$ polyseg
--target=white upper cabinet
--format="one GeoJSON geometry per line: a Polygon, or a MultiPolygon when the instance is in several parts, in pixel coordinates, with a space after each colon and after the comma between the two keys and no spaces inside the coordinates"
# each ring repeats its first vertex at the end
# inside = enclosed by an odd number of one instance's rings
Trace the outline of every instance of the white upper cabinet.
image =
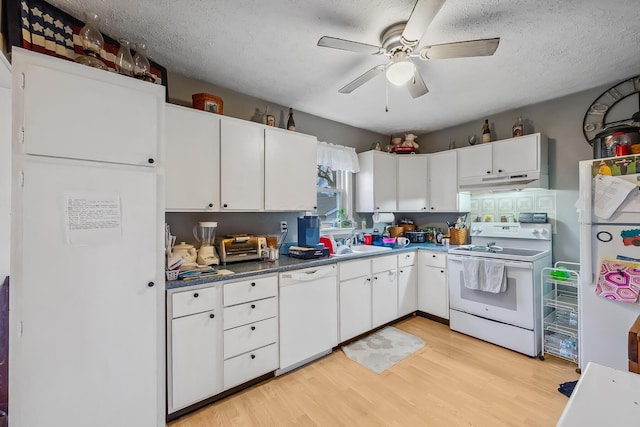
{"type": "Polygon", "coordinates": [[[429,155],[429,163],[428,167],[429,177],[428,193],[429,197],[429,212],[465,212],[469,210],[470,206],[470,196],[467,194],[458,194],[457,158],[457,153],[454,149],[429,155]]]}
{"type": "Polygon", "coordinates": [[[458,171],[460,179],[475,177],[484,177],[492,174],[492,148],[491,144],[484,144],[471,147],[466,147],[458,151],[458,171]]]}
{"type": "Polygon", "coordinates": [[[221,116],[220,141],[221,145],[220,156],[221,188],[221,209],[237,211],[258,211],[264,209],[264,125],[221,116]]]}
{"type": "Polygon", "coordinates": [[[542,134],[537,133],[457,150],[458,154],[458,166],[459,188],[462,191],[477,189],[518,188],[548,188],[548,163],[547,140],[542,134]]]}
{"type": "Polygon", "coordinates": [[[216,211],[220,209],[220,119],[218,115],[189,108],[167,104],[166,109],[166,160],[165,164],[166,186],[166,211],[216,211]]]}
{"type": "Polygon", "coordinates": [[[397,192],[397,210],[401,212],[424,212],[428,211],[428,190],[427,186],[428,178],[428,155],[397,155],[397,162],[398,185],[397,192]]]}
{"type": "Polygon", "coordinates": [[[87,67],[78,67],[75,63],[15,48],[12,54],[29,60],[19,62],[19,69],[14,68],[14,90],[18,114],[14,118],[15,129],[24,153],[38,155],[126,164],[154,166],[159,162],[158,153],[161,125],[164,115],[164,87],[112,73],[87,67]]]}
{"type": "Polygon", "coordinates": [[[264,177],[265,193],[264,208],[268,211],[311,211],[316,208],[317,144],[316,137],[284,130],[265,128],[265,173],[264,177]]]}
{"type": "Polygon", "coordinates": [[[397,174],[396,155],[374,150],[358,154],[360,170],[356,175],[356,212],[372,212],[376,211],[391,212],[397,210],[396,194],[397,188],[397,174]]]}
{"type": "Polygon", "coordinates": [[[538,140],[539,134],[533,134],[498,142],[493,145],[493,173],[506,174],[539,170],[541,166],[538,140]]]}

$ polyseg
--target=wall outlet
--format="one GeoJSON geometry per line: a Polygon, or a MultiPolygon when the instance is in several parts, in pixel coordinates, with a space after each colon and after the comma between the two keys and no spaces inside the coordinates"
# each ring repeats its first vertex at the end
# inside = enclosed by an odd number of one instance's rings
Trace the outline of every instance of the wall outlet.
{"type": "Polygon", "coordinates": [[[281,220],[280,225],[281,232],[284,232],[288,230],[287,221],[282,221],[281,220]]]}

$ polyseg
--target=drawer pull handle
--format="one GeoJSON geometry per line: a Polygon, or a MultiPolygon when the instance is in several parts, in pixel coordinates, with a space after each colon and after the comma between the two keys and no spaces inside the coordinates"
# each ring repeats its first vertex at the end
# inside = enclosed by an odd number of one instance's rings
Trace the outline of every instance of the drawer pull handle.
{"type": "Polygon", "coordinates": [[[376,276],[373,277],[374,280],[378,280],[378,277],[376,276]]]}
{"type": "Polygon", "coordinates": [[[371,278],[367,278],[366,281],[371,282],[371,278]]]}
{"type": "Polygon", "coordinates": [[[210,208],[212,208],[214,206],[213,203],[209,203],[208,206],[210,208]]]}
{"type": "Polygon", "coordinates": [[[255,304],[252,304],[251,307],[251,309],[255,309],[256,308],[255,304]]]}
{"type": "Polygon", "coordinates": [[[256,283],[255,282],[251,282],[251,286],[254,287],[256,286],[256,283]]]}
{"type": "Polygon", "coordinates": [[[212,320],[215,316],[213,313],[209,315],[209,316],[212,320]]]}
{"type": "Polygon", "coordinates": [[[404,271],[402,270],[400,270],[400,273],[404,273],[404,271]]]}
{"type": "Polygon", "coordinates": [[[250,355],[251,359],[255,359],[256,355],[255,357],[255,354],[252,354],[250,355]]]}
{"type": "Polygon", "coordinates": [[[440,270],[441,273],[444,273],[444,270],[440,270]]]}
{"type": "Polygon", "coordinates": [[[147,283],[148,287],[152,287],[154,286],[154,282],[152,281],[151,281],[147,283]]]}
{"type": "Polygon", "coordinates": [[[197,292],[193,294],[194,298],[198,298],[199,296],[199,295],[197,292]]]}
{"type": "Polygon", "coordinates": [[[433,259],[434,258],[438,257],[436,255],[432,255],[433,259]]]}
{"type": "Polygon", "coordinates": [[[255,326],[251,326],[251,330],[254,331],[255,331],[256,327],[255,326]]]}

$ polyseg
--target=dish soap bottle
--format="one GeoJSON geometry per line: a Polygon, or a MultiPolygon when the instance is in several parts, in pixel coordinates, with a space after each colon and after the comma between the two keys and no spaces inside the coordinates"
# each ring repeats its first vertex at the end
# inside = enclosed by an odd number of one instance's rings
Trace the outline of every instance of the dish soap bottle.
{"type": "Polygon", "coordinates": [[[524,134],[524,123],[521,116],[518,116],[516,123],[513,125],[512,130],[512,136],[515,137],[523,136],[524,134]]]}
{"type": "Polygon", "coordinates": [[[292,108],[289,108],[289,115],[287,125],[287,129],[291,131],[295,131],[295,124],[293,116],[293,112],[292,108]]]}
{"type": "Polygon", "coordinates": [[[491,136],[491,131],[489,126],[488,119],[485,119],[484,123],[482,127],[482,142],[485,143],[491,142],[492,137],[491,136]]]}

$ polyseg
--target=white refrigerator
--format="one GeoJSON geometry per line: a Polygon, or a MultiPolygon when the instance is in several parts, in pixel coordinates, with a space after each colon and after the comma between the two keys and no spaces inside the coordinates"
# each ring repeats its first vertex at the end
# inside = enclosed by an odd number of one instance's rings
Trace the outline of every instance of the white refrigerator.
{"type": "Polygon", "coordinates": [[[577,203],[580,225],[580,269],[582,282],[579,289],[579,329],[580,333],[579,354],[579,363],[583,368],[591,361],[623,371],[628,370],[628,332],[635,320],[640,314],[640,303],[631,301],[640,288],[640,276],[634,274],[634,266],[640,267],[640,173],[640,156],[628,156],[623,158],[596,159],[580,162],[580,196],[577,203]]]}

